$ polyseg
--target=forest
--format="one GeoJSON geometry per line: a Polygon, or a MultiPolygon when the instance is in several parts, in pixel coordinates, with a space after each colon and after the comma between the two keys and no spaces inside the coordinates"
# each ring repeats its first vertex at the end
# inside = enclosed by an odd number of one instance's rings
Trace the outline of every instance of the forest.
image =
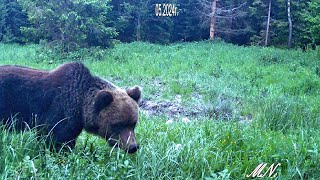
{"type": "MultiPolygon", "coordinates": [[[[0,116],[0,179],[203,179],[207,180],[224,179],[320,179],[320,8],[320,0],[129,0],[0,0],[0,112],[8,116],[0,116]],[[29,98],[37,88],[29,83],[40,77],[42,86],[53,82],[39,76],[31,76],[15,81],[18,70],[5,70],[11,67],[25,67],[29,71],[50,72],[67,62],[81,63],[94,75],[125,89],[137,85],[142,89],[141,99],[136,103],[138,120],[134,125],[135,138],[140,147],[133,155],[109,144],[107,137],[103,138],[82,130],[73,149],[64,143],[66,149],[51,149],[47,142],[51,132],[41,134],[42,128],[29,126],[19,115],[21,109],[32,113],[30,118],[35,121],[46,119],[36,113],[47,112],[49,107],[62,109],[49,114],[48,118],[55,118],[64,123],[72,119],[67,117],[60,120],[64,112],[73,109],[55,105],[43,98],[61,91],[61,86],[54,84],[51,92],[46,89],[36,96],[40,101],[29,98]],[[11,128],[15,122],[20,122],[27,128],[11,128]],[[23,83],[31,85],[27,91],[18,84],[23,83]],[[16,99],[18,110],[10,106],[16,99]]],[[[86,98],[79,94],[80,83],[65,83],[69,87],[76,87],[54,102],[66,101],[72,105],[69,95],[76,93],[78,105],[86,98]]],[[[88,115],[87,108],[78,108],[76,121],[81,125],[81,115],[88,115]]],[[[65,77],[75,70],[71,68],[56,79],[62,82],[73,78],[65,77]]],[[[73,127],[60,124],[66,130],[71,131],[73,127]]],[[[82,73],[74,73],[83,83],[82,73]]],[[[90,82],[88,90],[95,92],[91,87],[94,83],[90,82]]]]}
{"type": "Polygon", "coordinates": [[[224,1],[210,0],[173,0],[167,1],[163,0],[153,1],[149,0],[145,1],[135,0],[130,1],[120,0],[107,1],[103,0],[67,0],[63,1],[55,0],[0,0],[0,41],[4,43],[44,43],[50,46],[58,47],[65,51],[71,51],[78,48],[96,46],[103,47],[109,47],[118,41],[123,42],[141,41],[164,44],[215,39],[239,45],[256,45],[282,47],[307,48],[313,48],[320,43],[320,2],[316,0],[228,0],[224,1]],[[164,5],[168,3],[176,8],[176,14],[169,16],[156,16],[156,5],[164,5]]]}

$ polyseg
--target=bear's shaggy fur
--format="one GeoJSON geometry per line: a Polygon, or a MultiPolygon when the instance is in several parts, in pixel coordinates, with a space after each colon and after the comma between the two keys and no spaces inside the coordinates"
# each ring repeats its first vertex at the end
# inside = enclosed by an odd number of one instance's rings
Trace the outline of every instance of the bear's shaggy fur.
{"type": "Polygon", "coordinates": [[[25,67],[9,65],[0,66],[0,119],[7,127],[11,128],[15,124],[14,129],[23,129],[28,126],[31,127],[44,127],[45,132],[50,135],[56,147],[61,147],[62,144],[67,143],[72,149],[75,144],[75,140],[83,129],[91,133],[96,134],[106,139],[111,146],[117,145],[130,153],[134,152],[139,148],[135,140],[134,131],[138,118],[138,103],[142,92],[138,86],[125,90],[121,89],[109,82],[98,77],[92,76],[88,69],[81,63],[74,62],[64,64],[52,71],[45,71],[33,69],[25,67]],[[14,118],[16,122],[13,123],[14,118]]]}

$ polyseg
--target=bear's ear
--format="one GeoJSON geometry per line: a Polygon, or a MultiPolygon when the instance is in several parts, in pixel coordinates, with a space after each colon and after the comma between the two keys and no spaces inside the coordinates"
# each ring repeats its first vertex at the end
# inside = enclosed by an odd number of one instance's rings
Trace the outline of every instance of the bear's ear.
{"type": "Polygon", "coordinates": [[[113,97],[111,93],[107,91],[102,90],[102,91],[99,92],[94,101],[94,108],[96,112],[100,112],[103,108],[111,104],[113,100],[113,97]]]}
{"type": "Polygon", "coordinates": [[[141,96],[141,88],[139,86],[135,86],[132,88],[130,88],[126,90],[127,94],[133,99],[137,102],[140,100],[141,96]]]}

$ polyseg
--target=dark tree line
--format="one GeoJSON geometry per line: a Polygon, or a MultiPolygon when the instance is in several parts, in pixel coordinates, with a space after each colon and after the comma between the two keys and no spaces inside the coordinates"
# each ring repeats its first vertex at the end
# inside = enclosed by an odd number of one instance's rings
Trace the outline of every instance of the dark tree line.
{"type": "Polygon", "coordinates": [[[109,47],[116,41],[128,42],[135,41],[146,41],[154,43],[170,43],[175,42],[223,39],[224,41],[242,45],[264,45],[304,47],[318,45],[320,44],[320,2],[316,0],[215,0],[160,0],[156,1],[146,0],[114,0],[110,1],[100,0],[44,0],[0,0],[0,41],[4,43],[38,43],[43,40],[48,44],[59,45],[66,51],[79,47],[89,47],[94,46],[109,47]],[[177,16],[162,17],[156,16],[155,11],[156,4],[169,3],[174,4],[177,8],[177,16]]]}

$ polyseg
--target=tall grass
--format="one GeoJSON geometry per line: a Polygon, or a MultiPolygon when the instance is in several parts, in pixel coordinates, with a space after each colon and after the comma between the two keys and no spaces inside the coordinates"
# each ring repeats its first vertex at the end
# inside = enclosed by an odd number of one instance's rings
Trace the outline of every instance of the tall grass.
{"type": "Polygon", "coordinates": [[[141,144],[141,148],[137,154],[131,155],[124,154],[121,150],[108,147],[104,141],[96,137],[83,133],[78,140],[76,148],[71,153],[52,153],[43,146],[44,142],[36,140],[36,133],[32,131],[10,133],[6,130],[2,130],[0,135],[1,139],[0,160],[1,164],[0,173],[2,178],[40,178],[83,179],[87,178],[92,179],[97,177],[104,179],[112,177],[116,179],[121,178],[137,178],[146,179],[153,178],[158,179],[177,178],[186,179],[213,178],[218,177],[244,179],[245,175],[250,174],[255,167],[262,162],[270,163],[282,163],[277,170],[280,179],[301,178],[305,176],[319,178],[319,138],[314,135],[319,134],[319,130],[315,128],[291,130],[285,133],[260,128],[256,125],[241,124],[234,122],[215,122],[203,119],[199,119],[189,123],[179,121],[167,126],[165,118],[153,118],[142,116],[137,131],[137,135],[141,144]]]}

